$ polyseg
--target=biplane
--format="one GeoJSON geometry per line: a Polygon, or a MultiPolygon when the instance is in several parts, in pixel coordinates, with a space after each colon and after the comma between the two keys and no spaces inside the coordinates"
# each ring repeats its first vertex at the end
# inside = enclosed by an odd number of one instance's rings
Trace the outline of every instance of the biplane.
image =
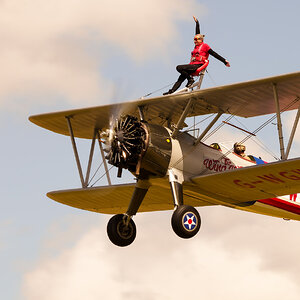
{"type": "Polygon", "coordinates": [[[201,223],[199,212],[195,207],[222,205],[241,210],[287,219],[300,220],[300,204],[291,196],[300,192],[300,158],[288,159],[300,115],[300,72],[212,88],[200,89],[200,83],[195,90],[187,89],[175,94],[108,105],[35,115],[28,117],[30,121],[44,128],[70,137],[82,187],[77,189],[60,190],[47,193],[49,198],[66,205],[98,213],[113,214],[107,225],[107,234],[112,243],[119,246],[126,246],[132,243],[136,236],[136,226],[132,218],[138,212],[174,210],[171,220],[173,230],[180,238],[190,238],[196,235],[199,230],[201,223]],[[269,163],[265,163],[258,158],[246,159],[220,145],[217,149],[203,142],[204,138],[223,114],[247,118],[270,114],[277,118],[277,133],[279,141],[281,160],[269,163]],[[96,142],[99,146],[108,182],[106,186],[90,187],[89,182],[96,142]],[[213,120],[196,137],[184,129],[186,117],[212,115],[213,120]],[[284,145],[281,117],[282,111],[298,109],[287,146],[284,145]],[[116,168],[117,175],[121,178],[123,169],[129,170],[135,177],[135,183],[113,185],[109,175],[107,162],[116,168]],[[92,140],[85,175],[82,168],[76,144],[76,138],[92,140]]]}

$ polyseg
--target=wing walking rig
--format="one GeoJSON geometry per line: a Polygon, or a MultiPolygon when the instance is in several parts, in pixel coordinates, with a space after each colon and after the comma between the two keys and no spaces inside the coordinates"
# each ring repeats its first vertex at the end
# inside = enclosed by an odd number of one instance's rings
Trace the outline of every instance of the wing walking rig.
{"type": "Polygon", "coordinates": [[[30,116],[29,120],[39,126],[57,133],[70,136],[81,182],[82,188],[69,190],[54,191],[47,194],[51,199],[70,206],[99,213],[115,214],[110,220],[107,227],[108,236],[113,243],[119,246],[126,246],[132,243],[136,235],[136,227],[132,218],[138,211],[142,212],[174,209],[171,223],[176,234],[183,238],[192,238],[198,231],[201,224],[200,215],[194,207],[214,205],[221,205],[257,213],[289,219],[300,220],[300,204],[283,196],[300,192],[300,158],[287,160],[300,115],[300,72],[212,88],[178,93],[166,96],[137,100],[123,103],[30,116]],[[202,141],[212,127],[223,114],[230,114],[247,118],[276,112],[281,157],[280,161],[267,164],[259,164],[222,149],[217,150],[204,144],[202,141]],[[89,187],[89,180],[95,145],[98,142],[107,176],[108,186],[89,187]],[[214,113],[215,117],[197,139],[186,132],[182,131],[185,119],[189,117],[214,113]],[[280,113],[284,110],[298,109],[287,147],[284,146],[280,113]],[[111,185],[107,162],[117,168],[118,176],[121,177],[123,169],[128,169],[137,179],[136,184],[111,185]],[[76,145],[76,138],[91,139],[91,147],[86,174],[83,173],[76,145]]]}

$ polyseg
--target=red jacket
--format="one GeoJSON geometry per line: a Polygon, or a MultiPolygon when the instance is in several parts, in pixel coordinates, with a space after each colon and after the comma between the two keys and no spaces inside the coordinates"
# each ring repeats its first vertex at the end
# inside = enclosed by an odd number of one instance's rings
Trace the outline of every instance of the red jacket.
{"type": "Polygon", "coordinates": [[[208,51],[211,49],[209,45],[205,43],[201,43],[200,45],[195,46],[195,47],[191,53],[191,59],[190,64],[195,64],[204,63],[204,61],[208,59],[209,55],[208,51]]]}

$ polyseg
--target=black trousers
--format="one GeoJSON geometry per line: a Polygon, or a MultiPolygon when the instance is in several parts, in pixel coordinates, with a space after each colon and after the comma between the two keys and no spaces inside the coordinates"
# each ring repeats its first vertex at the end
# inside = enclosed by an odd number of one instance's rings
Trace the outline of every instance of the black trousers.
{"type": "Polygon", "coordinates": [[[184,80],[189,78],[191,75],[193,73],[201,66],[204,64],[186,64],[184,65],[178,65],[176,68],[176,69],[180,74],[180,75],[177,81],[173,86],[171,90],[173,92],[174,92],[180,87],[184,80]]]}

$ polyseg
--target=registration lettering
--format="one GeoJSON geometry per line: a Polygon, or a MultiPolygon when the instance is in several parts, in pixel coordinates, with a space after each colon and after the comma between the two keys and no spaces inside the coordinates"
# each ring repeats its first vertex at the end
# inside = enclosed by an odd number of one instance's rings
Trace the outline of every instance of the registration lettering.
{"type": "Polygon", "coordinates": [[[249,180],[242,180],[238,178],[234,179],[233,178],[233,183],[238,186],[240,187],[247,188],[254,188],[258,187],[262,184],[271,183],[275,185],[282,184],[287,183],[285,182],[300,180],[300,169],[296,169],[292,170],[286,171],[281,171],[277,173],[273,173],[254,176],[249,177],[249,180]]]}

